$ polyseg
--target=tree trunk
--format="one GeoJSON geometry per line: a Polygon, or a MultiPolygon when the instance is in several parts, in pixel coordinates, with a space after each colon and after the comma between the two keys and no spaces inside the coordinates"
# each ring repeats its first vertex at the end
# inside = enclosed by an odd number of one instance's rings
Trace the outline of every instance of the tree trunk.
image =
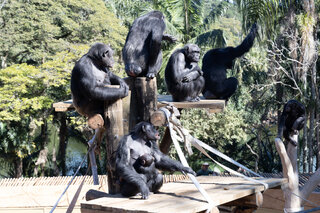
{"type": "Polygon", "coordinates": [[[60,113],[60,120],[59,139],[59,153],[58,151],[59,166],[62,172],[62,175],[65,176],[67,171],[66,170],[66,156],[67,138],[67,129],[66,116],[64,113],[60,113]]]}
{"type": "Polygon", "coordinates": [[[22,177],[23,166],[23,162],[21,158],[20,157],[16,157],[18,158],[14,161],[15,174],[14,175],[15,178],[19,178],[22,177]]]}

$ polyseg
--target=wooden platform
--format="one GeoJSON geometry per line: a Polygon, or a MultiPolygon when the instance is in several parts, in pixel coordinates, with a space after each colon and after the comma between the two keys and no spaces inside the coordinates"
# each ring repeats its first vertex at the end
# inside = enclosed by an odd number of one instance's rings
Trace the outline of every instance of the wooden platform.
{"type": "MultiPolygon", "coordinates": [[[[162,107],[166,105],[166,102],[174,105],[175,107],[180,108],[205,108],[209,109],[210,113],[222,112],[224,110],[225,106],[225,101],[223,100],[208,100],[202,99],[198,102],[173,102],[172,99],[171,95],[158,95],[158,102],[157,106],[158,108],[162,107]]],[[[53,109],[54,107],[56,112],[65,112],[70,110],[74,110],[74,107],[72,103],[72,102],[71,98],[70,100],[58,102],[53,104],[53,109]]]]}
{"type": "MultiPolygon", "coordinates": [[[[172,212],[177,213],[200,212],[206,210],[207,203],[190,180],[185,180],[172,183],[163,184],[159,194],[152,194],[148,200],[141,200],[139,196],[131,198],[124,198],[119,195],[113,195],[81,203],[81,213],[87,213],[118,212],[139,213],[160,212],[167,213],[172,212]]],[[[206,176],[196,177],[217,206],[228,203],[232,201],[240,199],[264,190],[264,186],[236,177],[206,176]]],[[[283,184],[287,182],[286,179],[277,178],[268,179],[264,178],[259,180],[261,180],[269,185],[269,188],[279,187],[283,184]]]]}

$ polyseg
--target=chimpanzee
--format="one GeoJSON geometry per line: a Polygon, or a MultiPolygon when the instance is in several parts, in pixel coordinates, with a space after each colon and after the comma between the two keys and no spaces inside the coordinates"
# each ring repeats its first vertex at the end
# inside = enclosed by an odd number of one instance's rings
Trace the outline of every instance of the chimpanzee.
{"type": "Polygon", "coordinates": [[[124,63],[125,63],[125,70],[128,76],[137,77],[146,77],[150,79],[154,78],[160,68],[162,63],[161,40],[167,40],[171,42],[175,42],[176,40],[173,36],[165,34],[164,33],[166,26],[164,21],[164,17],[162,13],[158,11],[152,11],[138,18],[134,21],[127,36],[126,40],[125,45],[122,51],[124,63]]]}
{"type": "Polygon", "coordinates": [[[277,137],[280,138],[283,136],[285,140],[291,143],[295,146],[297,146],[297,144],[295,140],[294,141],[292,135],[300,130],[304,127],[305,119],[305,106],[301,103],[295,100],[289,100],[284,106],[283,112],[282,112],[278,126],[278,133],[277,137]]]}
{"type": "Polygon", "coordinates": [[[165,79],[167,87],[168,92],[171,94],[174,101],[187,101],[194,102],[200,100],[199,95],[202,91],[204,87],[205,79],[204,81],[203,73],[200,68],[197,64],[200,58],[200,48],[195,44],[187,44],[182,48],[175,51],[171,56],[165,70],[165,79]]]}
{"type": "Polygon", "coordinates": [[[212,49],[207,52],[204,56],[202,62],[202,69],[204,73],[205,83],[203,94],[206,99],[224,99],[228,100],[231,95],[236,91],[238,85],[238,81],[235,77],[226,78],[226,69],[232,69],[234,59],[241,56],[245,53],[249,51],[253,44],[257,31],[257,27],[255,23],[251,28],[250,32],[240,45],[236,47],[231,47],[212,49]]]}
{"type": "Polygon", "coordinates": [[[163,183],[163,178],[161,173],[159,173],[158,169],[168,171],[180,171],[184,173],[189,173],[195,175],[195,173],[190,167],[184,167],[181,163],[170,158],[161,152],[156,142],[159,138],[159,133],[153,126],[153,125],[147,122],[139,122],[129,134],[124,136],[120,141],[116,156],[116,169],[120,182],[120,191],[125,197],[133,196],[140,192],[142,196],[142,199],[147,199],[150,192],[158,192],[163,183]],[[145,162],[140,161],[147,159],[145,162]]]}
{"type": "Polygon", "coordinates": [[[77,61],[72,71],[71,80],[71,89],[73,100],[73,104],[79,113],[90,118],[91,117],[99,114],[103,115],[104,101],[113,101],[124,97],[128,95],[128,86],[122,79],[108,70],[114,65],[113,54],[113,50],[108,46],[102,43],[94,43],[86,54],[81,57],[79,61],[77,61]],[[105,86],[108,85],[120,85],[120,88],[110,88],[105,86]]]}

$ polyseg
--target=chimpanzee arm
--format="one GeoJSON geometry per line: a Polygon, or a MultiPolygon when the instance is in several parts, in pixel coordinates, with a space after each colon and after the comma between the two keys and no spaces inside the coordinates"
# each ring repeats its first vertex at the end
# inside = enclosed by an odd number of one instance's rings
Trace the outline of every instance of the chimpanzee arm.
{"type": "Polygon", "coordinates": [[[162,40],[166,40],[172,43],[175,43],[177,40],[178,39],[173,36],[168,34],[163,34],[162,40]]]}
{"type": "Polygon", "coordinates": [[[166,155],[161,152],[155,142],[153,142],[154,153],[155,161],[155,167],[161,170],[173,172],[174,171],[178,171],[192,174],[196,176],[196,173],[189,167],[184,167],[181,163],[177,161],[172,159],[166,155]]]}
{"type": "Polygon", "coordinates": [[[156,66],[158,62],[158,58],[160,57],[161,48],[161,44],[164,28],[160,20],[156,20],[161,23],[154,22],[155,25],[152,31],[151,32],[151,38],[149,42],[149,48],[148,55],[149,53],[148,62],[148,72],[146,77],[148,78],[152,78],[155,77],[156,73],[159,70],[156,70],[156,66]]]}
{"type": "Polygon", "coordinates": [[[120,88],[125,88],[126,90],[126,94],[128,90],[129,89],[127,84],[126,83],[123,79],[116,75],[111,72],[109,72],[110,80],[111,84],[114,85],[120,85],[120,88]]]}
{"type": "Polygon", "coordinates": [[[83,92],[89,99],[102,100],[110,100],[122,98],[126,96],[127,96],[127,92],[125,88],[110,88],[99,85],[95,76],[94,75],[93,69],[98,69],[90,62],[87,63],[80,66],[78,66],[80,78],[79,77],[80,83],[79,81],[80,88],[83,92]]]}
{"type": "Polygon", "coordinates": [[[186,61],[185,56],[183,53],[179,53],[175,56],[175,62],[174,60],[173,67],[174,79],[175,83],[188,82],[198,78],[200,76],[200,72],[198,72],[198,70],[196,66],[194,66],[190,69],[191,68],[186,68],[186,61]]]}
{"type": "Polygon", "coordinates": [[[300,116],[302,117],[297,118],[294,123],[292,127],[293,130],[301,130],[303,128],[305,120],[305,116],[300,116]]]}
{"type": "Polygon", "coordinates": [[[139,188],[143,198],[147,198],[149,194],[149,189],[145,181],[134,169],[132,165],[130,165],[130,151],[128,146],[127,145],[128,140],[132,140],[129,137],[131,136],[124,136],[119,143],[119,146],[117,151],[116,162],[116,168],[118,176],[130,184],[133,184],[139,188]]]}
{"type": "Polygon", "coordinates": [[[232,54],[229,54],[233,57],[232,60],[234,60],[236,58],[241,56],[250,50],[250,49],[253,45],[254,40],[256,36],[257,31],[257,27],[256,24],[253,24],[251,28],[250,32],[243,41],[240,45],[235,48],[232,48],[230,52],[232,54]]]}
{"type": "Polygon", "coordinates": [[[277,137],[280,138],[282,138],[284,129],[285,127],[285,122],[287,115],[285,112],[285,111],[281,114],[280,119],[278,126],[278,133],[277,137]]]}

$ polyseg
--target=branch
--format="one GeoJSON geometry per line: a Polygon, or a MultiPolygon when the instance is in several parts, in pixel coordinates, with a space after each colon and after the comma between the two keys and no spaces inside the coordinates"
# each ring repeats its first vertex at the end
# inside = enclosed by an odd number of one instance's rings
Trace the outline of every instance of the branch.
{"type": "Polygon", "coordinates": [[[304,199],[308,199],[308,198],[313,191],[317,186],[319,183],[320,185],[320,168],[318,168],[316,172],[311,176],[307,182],[303,187],[300,192],[300,194],[304,199]]]}

